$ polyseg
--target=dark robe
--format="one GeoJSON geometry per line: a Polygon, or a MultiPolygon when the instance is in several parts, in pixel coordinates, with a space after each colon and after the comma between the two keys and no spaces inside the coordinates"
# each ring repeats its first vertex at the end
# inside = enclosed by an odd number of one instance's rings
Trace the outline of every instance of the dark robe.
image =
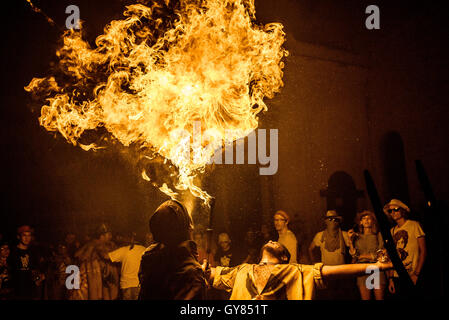
{"type": "Polygon", "coordinates": [[[195,242],[189,240],[182,243],[176,247],[170,248],[159,243],[151,245],[145,252],[142,257],[139,274],[139,278],[141,287],[139,298],[141,300],[201,300],[205,299],[207,283],[204,273],[197,259],[197,247],[195,242]]]}

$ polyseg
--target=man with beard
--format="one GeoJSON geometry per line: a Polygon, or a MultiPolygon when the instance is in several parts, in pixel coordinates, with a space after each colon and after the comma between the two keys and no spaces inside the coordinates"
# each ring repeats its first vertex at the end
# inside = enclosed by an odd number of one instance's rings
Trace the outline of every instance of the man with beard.
{"type": "Polygon", "coordinates": [[[261,258],[259,264],[244,264],[231,268],[221,267],[211,268],[210,273],[210,279],[214,288],[224,290],[231,292],[231,300],[310,300],[314,298],[315,288],[325,286],[327,280],[338,277],[349,277],[364,274],[368,268],[376,267],[381,270],[385,270],[392,267],[392,263],[358,264],[351,264],[330,266],[319,263],[313,265],[289,264],[290,256],[289,251],[281,243],[270,241],[261,248],[261,258]]]}

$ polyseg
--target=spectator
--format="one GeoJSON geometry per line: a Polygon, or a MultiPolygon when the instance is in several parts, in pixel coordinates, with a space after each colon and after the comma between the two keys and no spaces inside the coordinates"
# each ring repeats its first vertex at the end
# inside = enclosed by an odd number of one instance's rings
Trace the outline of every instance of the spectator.
{"type": "Polygon", "coordinates": [[[17,237],[19,241],[18,245],[13,248],[9,257],[9,263],[11,267],[11,277],[13,282],[14,294],[17,299],[22,300],[28,300],[40,297],[39,293],[43,280],[45,279],[45,275],[39,269],[39,258],[35,252],[30,247],[33,236],[32,235],[32,228],[27,225],[23,225],[17,229],[17,237]]]}
{"type": "MultiPolygon", "coordinates": [[[[330,210],[326,212],[324,220],[326,225],[326,229],[317,233],[309,247],[309,251],[310,261],[316,261],[313,252],[315,248],[319,248],[321,252],[321,262],[325,265],[341,265],[346,263],[347,248],[350,244],[348,233],[341,230],[340,225],[342,218],[335,210],[330,210]]],[[[318,290],[317,294],[317,298],[321,300],[349,299],[352,294],[352,284],[342,279],[332,279],[327,282],[326,290],[318,290]]]]}
{"type": "Polygon", "coordinates": [[[248,263],[252,264],[257,263],[260,259],[260,251],[264,243],[263,237],[262,233],[255,228],[256,227],[251,227],[247,232],[245,238],[246,253],[246,257],[243,263],[248,263]]]}
{"type": "Polygon", "coordinates": [[[118,271],[109,259],[107,254],[115,249],[115,245],[112,241],[112,234],[109,228],[106,224],[101,224],[97,229],[95,233],[95,239],[92,240],[79,249],[75,255],[79,260],[85,264],[85,268],[80,268],[80,270],[85,269],[87,277],[88,300],[114,300],[118,298],[118,294],[119,278],[118,271]]]}
{"type": "MultiPolygon", "coordinates": [[[[350,240],[350,253],[353,258],[353,263],[376,263],[379,252],[384,248],[382,237],[378,229],[377,220],[373,212],[366,210],[357,214],[355,221],[356,223],[356,230],[349,230],[348,233],[350,240]]],[[[385,275],[382,271],[380,275],[378,288],[371,289],[367,286],[366,281],[369,275],[359,276],[357,279],[357,285],[362,300],[371,300],[372,293],[374,290],[374,296],[376,300],[383,300],[384,296],[384,290],[386,286],[386,280],[385,275]]]]}
{"type": "Polygon", "coordinates": [[[262,243],[266,243],[271,240],[275,240],[273,239],[275,238],[272,233],[272,228],[267,224],[265,223],[261,225],[261,231],[263,238],[264,242],[262,243]]]}
{"type": "Polygon", "coordinates": [[[51,300],[66,300],[68,297],[68,292],[66,286],[66,281],[67,277],[66,270],[67,267],[72,264],[72,259],[69,254],[68,250],[64,243],[60,243],[57,247],[52,256],[47,279],[48,287],[48,298],[51,300]]]}
{"type": "Polygon", "coordinates": [[[340,224],[342,220],[342,217],[338,215],[336,211],[332,210],[328,210],[324,219],[326,225],[326,229],[317,233],[309,247],[309,254],[311,261],[315,261],[313,251],[316,247],[320,248],[321,254],[321,261],[326,265],[339,265],[345,263],[346,248],[350,246],[349,236],[347,232],[340,229],[340,224]]]}
{"type": "Polygon", "coordinates": [[[64,244],[67,250],[67,252],[71,259],[73,259],[77,250],[80,248],[80,244],[78,240],[77,239],[76,234],[72,232],[68,232],[65,237],[64,244]]]}
{"type": "Polygon", "coordinates": [[[232,245],[231,239],[227,233],[221,233],[218,237],[218,247],[214,256],[214,259],[217,265],[217,266],[232,267],[237,265],[241,263],[243,259],[241,259],[239,255],[232,245]]]}
{"type": "MultiPolygon", "coordinates": [[[[394,221],[395,225],[391,230],[391,233],[396,244],[396,246],[399,256],[414,284],[416,285],[423,267],[427,254],[425,234],[419,222],[407,219],[410,212],[409,207],[398,199],[393,199],[383,207],[385,214],[394,221]]],[[[390,272],[389,287],[390,293],[395,294],[402,295],[401,289],[399,285],[398,275],[396,271],[390,272]]]]}
{"type": "Polygon", "coordinates": [[[133,233],[130,240],[130,244],[126,245],[108,253],[109,258],[113,262],[121,262],[120,287],[123,300],[137,300],[139,293],[139,284],[138,273],[140,266],[142,256],[146,248],[135,241],[136,235],[133,233]]]}
{"type": "Polygon", "coordinates": [[[10,271],[11,273],[10,267],[8,263],[8,259],[10,252],[9,246],[7,242],[0,241],[0,300],[7,300],[12,298],[11,295],[12,291],[10,279],[10,271]]]}
{"type": "Polygon", "coordinates": [[[288,224],[290,221],[290,217],[285,211],[279,210],[273,216],[274,220],[274,224],[275,228],[278,233],[278,242],[282,244],[286,247],[289,252],[291,257],[290,259],[291,263],[297,263],[297,251],[298,245],[297,240],[295,235],[292,231],[288,229],[288,224]]]}
{"type": "Polygon", "coordinates": [[[141,290],[139,296],[139,300],[201,300],[205,298],[207,285],[205,275],[203,270],[197,259],[197,247],[195,243],[192,239],[193,223],[191,218],[185,207],[179,201],[169,200],[158,207],[150,219],[149,224],[150,230],[154,237],[155,243],[148,248],[142,257],[139,275],[141,290]]]}
{"type": "Polygon", "coordinates": [[[194,231],[194,240],[197,245],[198,257],[198,262],[203,263],[205,259],[209,261],[209,263],[212,267],[216,265],[213,254],[208,255],[206,251],[206,241],[204,232],[199,230],[195,230],[197,231],[194,231]]]}

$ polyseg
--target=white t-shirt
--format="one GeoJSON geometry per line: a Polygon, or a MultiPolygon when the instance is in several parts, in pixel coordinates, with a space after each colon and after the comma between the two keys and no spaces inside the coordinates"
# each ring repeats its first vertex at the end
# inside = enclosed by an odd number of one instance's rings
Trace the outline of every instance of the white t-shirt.
{"type": "Polygon", "coordinates": [[[290,263],[297,263],[297,241],[296,237],[292,231],[291,230],[287,230],[286,232],[279,236],[278,242],[285,246],[289,252],[291,256],[290,259],[290,263]]]}
{"type": "Polygon", "coordinates": [[[140,266],[142,256],[146,248],[140,245],[135,245],[131,251],[129,246],[121,247],[116,250],[109,253],[109,256],[112,262],[121,262],[120,288],[124,289],[132,287],[138,287],[139,285],[138,273],[140,266]]]}
{"type": "MultiPolygon", "coordinates": [[[[411,220],[407,220],[401,227],[396,226],[391,229],[391,233],[397,249],[399,256],[403,263],[405,268],[409,274],[413,274],[415,271],[418,264],[419,252],[418,238],[426,236],[419,222],[411,220]]],[[[395,270],[394,276],[397,277],[398,276],[395,270]]]]}
{"type": "MultiPolygon", "coordinates": [[[[321,251],[321,262],[326,265],[336,265],[345,264],[345,254],[346,250],[340,246],[340,248],[332,252],[325,249],[325,243],[321,241],[323,236],[323,231],[316,234],[313,240],[313,244],[317,247],[319,247],[321,251]]],[[[349,248],[350,243],[347,231],[341,231],[342,233],[344,244],[349,248]]]]}

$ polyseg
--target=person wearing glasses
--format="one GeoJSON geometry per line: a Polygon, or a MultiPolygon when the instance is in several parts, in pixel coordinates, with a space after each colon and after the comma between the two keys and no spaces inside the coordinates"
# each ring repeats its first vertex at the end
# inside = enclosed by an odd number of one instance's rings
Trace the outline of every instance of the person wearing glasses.
{"type": "Polygon", "coordinates": [[[328,210],[324,218],[326,229],[317,233],[309,247],[309,256],[311,261],[315,261],[313,252],[316,247],[320,248],[321,254],[321,262],[327,265],[340,265],[345,263],[347,248],[350,247],[351,243],[347,232],[341,230],[340,225],[342,218],[335,210],[328,210]]]}
{"type": "Polygon", "coordinates": [[[297,250],[298,246],[297,239],[294,233],[288,228],[288,224],[290,220],[289,216],[285,211],[279,210],[273,215],[275,229],[278,233],[278,239],[277,241],[286,247],[290,254],[290,263],[297,263],[297,250]]]}
{"type": "MultiPolygon", "coordinates": [[[[416,285],[425,262],[427,251],[426,247],[425,234],[419,222],[407,218],[410,211],[409,207],[401,201],[396,199],[393,199],[383,207],[383,212],[396,224],[390,231],[395,242],[398,253],[402,261],[414,284],[416,285]]],[[[395,294],[395,293],[399,294],[400,291],[398,279],[398,275],[396,271],[391,271],[390,275],[388,288],[390,293],[395,294]]]]}
{"type": "MultiPolygon", "coordinates": [[[[325,230],[318,232],[314,238],[308,249],[311,262],[315,262],[314,253],[315,248],[319,248],[321,253],[321,262],[325,265],[333,266],[336,265],[342,265],[346,263],[346,259],[348,255],[348,249],[352,246],[347,232],[342,230],[340,226],[343,218],[334,210],[330,210],[325,213],[324,221],[326,226],[325,230]]],[[[349,299],[351,291],[353,291],[351,283],[344,279],[333,279],[328,281],[326,289],[317,291],[317,300],[323,300],[349,299]]]]}

